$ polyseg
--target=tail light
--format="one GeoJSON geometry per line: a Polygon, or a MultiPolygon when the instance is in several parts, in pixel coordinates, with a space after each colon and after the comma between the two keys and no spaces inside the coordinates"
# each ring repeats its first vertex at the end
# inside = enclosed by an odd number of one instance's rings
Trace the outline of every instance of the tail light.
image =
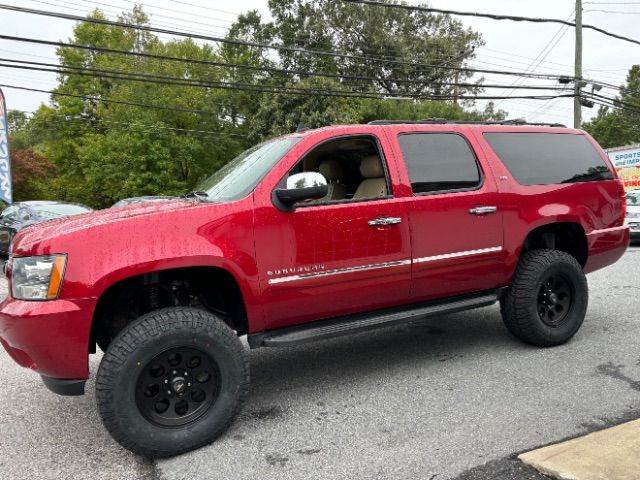
{"type": "Polygon", "coordinates": [[[626,216],[627,212],[626,195],[625,187],[623,181],[619,178],[616,179],[616,184],[618,188],[618,192],[621,199],[622,207],[622,224],[624,224],[624,220],[626,216]]]}

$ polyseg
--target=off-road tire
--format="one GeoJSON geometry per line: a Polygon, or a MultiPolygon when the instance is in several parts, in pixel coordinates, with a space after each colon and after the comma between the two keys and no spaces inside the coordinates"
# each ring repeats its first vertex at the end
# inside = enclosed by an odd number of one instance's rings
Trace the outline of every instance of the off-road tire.
{"type": "Polygon", "coordinates": [[[209,444],[228,428],[240,410],[248,391],[249,383],[249,365],[248,354],[233,330],[212,313],[198,309],[177,307],[157,310],[142,316],[122,330],[112,341],[103,358],[96,377],[96,396],[99,413],[104,425],[113,437],[126,448],[147,458],[161,458],[180,454],[209,444]],[[144,369],[159,355],[171,348],[189,348],[204,352],[217,366],[219,377],[216,399],[200,417],[182,426],[161,426],[149,420],[143,413],[136,400],[138,381],[144,369]]]}
{"type": "Polygon", "coordinates": [[[503,320],[508,330],[517,338],[528,344],[544,347],[561,345],[573,337],[581,326],[585,317],[588,303],[588,287],[585,275],[580,265],[575,258],[564,252],[556,250],[539,249],[526,252],[521,257],[511,284],[501,302],[501,311],[503,320]],[[571,305],[561,324],[552,327],[541,318],[545,316],[539,312],[539,295],[544,282],[549,276],[558,275],[568,283],[573,291],[571,305]]]}

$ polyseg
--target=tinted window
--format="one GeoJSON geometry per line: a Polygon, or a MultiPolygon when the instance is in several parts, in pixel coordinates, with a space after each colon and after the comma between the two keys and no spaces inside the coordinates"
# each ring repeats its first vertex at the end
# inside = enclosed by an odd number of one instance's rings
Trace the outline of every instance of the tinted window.
{"type": "Polygon", "coordinates": [[[568,183],[607,180],[612,179],[613,175],[603,160],[585,136],[581,135],[541,133],[484,133],[485,138],[516,180],[523,185],[568,183]]]}
{"type": "Polygon", "coordinates": [[[399,142],[409,174],[414,193],[426,193],[430,192],[463,189],[476,187],[480,182],[480,175],[474,154],[465,139],[459,135],[448,133],[419,133],[415,134],[404,134],[399,137],[399,142]]]}

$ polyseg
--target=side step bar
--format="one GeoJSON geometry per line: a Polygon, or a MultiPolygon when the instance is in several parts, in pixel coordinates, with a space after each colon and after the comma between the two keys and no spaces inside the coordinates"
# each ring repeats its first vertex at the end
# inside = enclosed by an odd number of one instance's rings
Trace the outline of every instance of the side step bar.
{"type": "Polygon", "coordinates": [[[318,340],[330,338],[383,327],[398,323],[409,322],[417,319],[458,312],[491,305],[498,301],[503,293],[503,288],[470,296],[455,297],[445,300],[414,305],[407,307],[388,309],[350,316],[336,318],[267,332],[252,334],[248,336],[248,341],[251,348],[256,348],[264,346],[273,347],[296,345],[318,340]]]}

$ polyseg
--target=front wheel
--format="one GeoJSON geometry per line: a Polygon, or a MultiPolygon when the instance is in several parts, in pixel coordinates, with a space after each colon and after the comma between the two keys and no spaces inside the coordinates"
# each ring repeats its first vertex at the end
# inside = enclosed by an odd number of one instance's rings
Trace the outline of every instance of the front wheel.
{"type": "Polygon", "coordinates": [[[561,251],[540,249],[527,252],[522,255],[511,285],[501,303],[501,311],[505,325],[514,336],[529,344],[546,347],[560,345],[572,338],[579,329],[585,317],[588,301],[588,288],[586,278],[580,265],[573,256],[561,251]]]}
{"type": "Polygon", "coordinates": [[[115,439],[127,449],[149,458],[166,457],[186,452],[212,442],[229,426],[239,411],[248,390],[249,380],[249,367],[248,356],[237,336],[224,322],[211,313],[197,309],[176,307],[153,311],[130,324],[113,339],[102,360],[96,377],[96,394],[99,412],[104,425],[115,439]]]}

